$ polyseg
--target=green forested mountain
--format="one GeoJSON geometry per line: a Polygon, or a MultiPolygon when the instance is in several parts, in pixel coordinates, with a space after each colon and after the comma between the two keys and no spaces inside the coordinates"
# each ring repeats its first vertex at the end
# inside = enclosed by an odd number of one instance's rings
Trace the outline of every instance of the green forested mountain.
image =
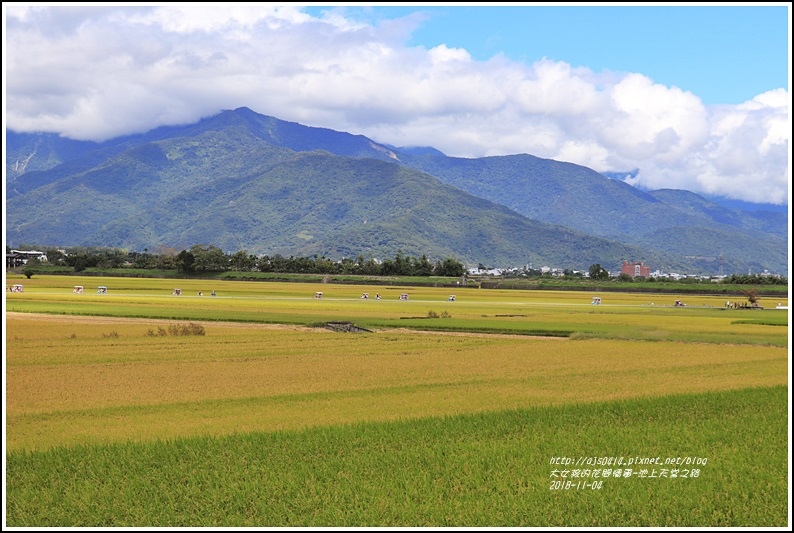
{"type": "Polygon", "coordinates": [[[146,134],[99,143],[82,143],[53,137],[7,132],[7,240],[50,245],[96,245],[135,249],[213,244],[230,253],[245,249],[251,254],[313,255],[388,258],[398,253],[441,259],[451,256],[468,264],[549,266],[585,270],[594,263],[616,270],[624,259],[670,270],[716,272],[721,265],[726,272],[767,269],[785,274],[787,266],[786,226],[781,233],[776,217],[720,210],[694,194],[683,191],[643,192],[579,166],[525,155],[474,159],[450,158],[431,148],[400,149],[376,143],[365,137],[286,122],[243,108],[222,113],[189,126],[159,128],[146,134]]]}
{"type": "Polygon", "coordinates": [[[610,179],[586,167],[524,155],[519,155],[470,159],[450,158],[442,155],[402,156],[406,164],[423,170],[463,190],[506,206],[531,219],[562,225],[578,231],[629,244],[696,259],[702,268],[714,272],[727,266],[738,271],[769,269],[774,272],[786,273],[788,263],[788,217],[782,213],[729,210],[688,191],[668,190],[643,192],[623,182],[610,179]]]}

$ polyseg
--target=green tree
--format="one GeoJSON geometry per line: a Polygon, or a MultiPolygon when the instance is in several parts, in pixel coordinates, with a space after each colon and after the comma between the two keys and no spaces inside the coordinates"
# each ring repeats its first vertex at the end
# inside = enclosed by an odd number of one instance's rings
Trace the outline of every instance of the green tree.
{"type": "Polygon", "coordinates": [[[49,263],[53,265],[61,265],[66,264],[66,255],[60,250],[52,248],[53,249],[46,249],[45,251],[47,255],[49,263]]]}
{"type": "Polygon", "coordinates": [[[405,276],[409,276],[413,274],[412,262],[410,258],[405,256],[401,250],[398,250],[393,262],[393,266],[394,270],[393,274],[405,276]]]}
{"type": "Polygon", "coordinates": [[[364,275],[378,275],[382,273],[382,266],[376,262],[374,258],[370,257],[369,259],[364,262],[358,263],[358,267],[357,272],[364,275]]]}
{"type": "Polygon", "coordinates": [[[195,260],[194,256],[190,251],[183,250],[177,255],[176,264],[177,270],[184,273],[193,273],[195,270],[194,266],[195,260]]]}
{"type": "Polygon", "coordinates": [[[73,267],[75,272],[81,272],[90,267],[96,267],[99,257],[100,256],[90,255],[86,253],[77,253],[67,256],[66,261],[67,265],[73,267]]]}
{"type": "Polygon", "coordinates": [[[594,264],[590,266],[589,271],[590,278],[596,280],[609,280],[609,272],[605,269],[599,264],[594,264]]]}
{"type": "Polygon", "coordinates": [[[413,269],[414,271],[414,275],[421,276],[431,276],[433,273],[433,266],[424,253],[419,260],[415,264],[413,269]]]}
{"type": "Polygon", "coordinates": [[[247,250],[240,250],[230,258],[230,269],[237,271],[250,271],[254,269],[256,265],[256,257],[248,254],[247,250]]]}
{"type": "Polygon", "coordinates": [[[213,245],[208,245],[198,244],[191,247],[189,251],[193,254],[194,258],[193,268],[197,272],[219,272],[228,270],[229,266],[229,260],[220,248],[213,245]]]}
{"type": "Polygon", "coordinates": [[[442,262],[437,262],[436,266],[433,273],[438,276],[455,277],[461,277],[465,272],[465,268],[463,264],[456,260],[451,258],[447,258],[442,262]]]}

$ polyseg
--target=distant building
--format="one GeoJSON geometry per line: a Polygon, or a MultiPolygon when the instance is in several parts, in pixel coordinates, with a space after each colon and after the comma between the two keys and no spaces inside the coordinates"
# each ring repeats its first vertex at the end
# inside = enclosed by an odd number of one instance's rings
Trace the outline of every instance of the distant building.
{"type": "Polygon", "coordinates": [[[13,249],[6,253],[6,268],[15,268],[21,266],[26,265],[29,259],[37,259],[43,262],[47,262],[48,260],[46,255],[44,252],[31,250],[27,251],[23,250],[13,250],[13,249]]]}
{"type": "Polygon", "coordinates": [[[18,253],[6,253],[6,268],[11,269],[16,268],[25,264],[26,258],[18,253]]]}
{"type": "Polygon", "coordinates": [[[641,262],[630,262],[624,261],[622,267],[621,273],[626,274],[632,277],[637,277],[650,278],[650,267],[645,265],[641,262]]]}

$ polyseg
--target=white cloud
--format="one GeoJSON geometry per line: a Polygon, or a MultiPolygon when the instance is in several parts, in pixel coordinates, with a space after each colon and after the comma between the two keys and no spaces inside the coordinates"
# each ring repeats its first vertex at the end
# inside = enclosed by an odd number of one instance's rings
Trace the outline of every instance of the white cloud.
{"type": "Polygon", "coordinates": [[[198,9],[194,6],[182,4],[174,4],[165,8],[155,8],[140,15],[127,18],[130,23],[139,23],[154,26],[171,33],[193,33],[200,32],[209,34],[230,31],[225,37],[233,36],[242,31],[249,30],[262,23],[275,30],[287,25],[309,22],[311,18],[300,10],[297,6],[268,4],[264,3],[242,4],[225,3],[205,5],[198,9]]]}
{"type": "Polygon", "coordinates": [[[531,115],[540,115],[544,114],[580,116],[588,114],[606,104],[606,95],[600,93],[593,82],[591,72],[581,69],[574,71],[568,64],[544,59],[533,65],[532,69],[526,72],[519,83],[516,101],[520,106],[521,111],[531,115]]]}
{"type": "Polygon", "coordinates": [[[471,62],[471,56],[466,50],[458,48],[451,49],[442,44],[429,50],[428,54],[431,61],[434,65],[439,65],[445,62],[454,61],[463,62],[467,63],[471,62]]]}
{"type": "Polygon", "coordinates": [[[344,9],[331,9],[317,19],[290,5],[256,4],[212,4],[196,7],[173,4],[160,7],[45,7],[5,6],[6,127],[19,131],[53,131],[77,139],[101,140],[128,133],[139,133],[164,124],[185,124],[227,109],[243,106],[283,119],[360,134],[394,145],[431,145],[452,156],[469,157],[523,153],[586,165],[598,171],[641,170],[631,183],[648,188],[676,188],[758,202],[786,203],[789,187],[790,95],[787,89],[774,88],[738,106],[706,107],[695,94],[656,83],[641,73],[596,72],[543,58],[532,64],[513,62],[501,56],[476,62],[466,50],[441,44],[428,50],[403,44],[423,17],[416,15],[372,25],[346,18],[344,9]]]}

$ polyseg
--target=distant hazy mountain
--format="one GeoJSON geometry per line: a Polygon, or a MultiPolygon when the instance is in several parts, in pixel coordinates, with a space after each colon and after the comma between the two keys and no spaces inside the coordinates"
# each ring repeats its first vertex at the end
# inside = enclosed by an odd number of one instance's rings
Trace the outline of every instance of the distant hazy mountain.
{"type": "Polygon", "coordinates": [[[756,203],[746,202],[739,200],[727,199],[722,197],[718,197],[707,195],[703,195],[703,197],[728,209],[750,212],[754,212],[763,211],[775,213],[781,213],[788,216],[789,212],[789,206],[786,204],[781,205],[765,203],[756,203]]]}
{"type": "Polygon", "coordinates": [[[524,155],[473,159],[450,158],[430,147],[399,148],[374,142],[363,136],[286,122],[242,108],[221,113],[189,126],[159,128],[148,133],[99,143],[70,141],[53,136],[7,133],[7,236],[15,242],[67,245],[117,246],[140,250],[165,245],[186,249],[194,244],[213,244],[228,252],[345,257],[392,257],[398,252],[435,258],[454,257],[469,264],[518,265],[529,263],[585,270],[594,262],[615,271],[623,260],[642,261],[654,268],[706,272],[787,271],[787,216],[726,209],[686,191],[644,192],[583,167],[524,155]]]}
{"type": "MultiPolygon", "coordinates": [[[[773,213],[780,213],[788,215],[789,209],[788,205],[781,205],[766,203],[757,203],[747,202],[740,200],[728,199],[723,197],[705,194],[700,194],[703,199],[727,209],[740,211],[751,212],[765,211],[773,213]]],[[[634,169],[630,171],[616,172],[600,172],[605,176],[611,179],[621,180],[636,177],[640,169],[634,169]]]]}

